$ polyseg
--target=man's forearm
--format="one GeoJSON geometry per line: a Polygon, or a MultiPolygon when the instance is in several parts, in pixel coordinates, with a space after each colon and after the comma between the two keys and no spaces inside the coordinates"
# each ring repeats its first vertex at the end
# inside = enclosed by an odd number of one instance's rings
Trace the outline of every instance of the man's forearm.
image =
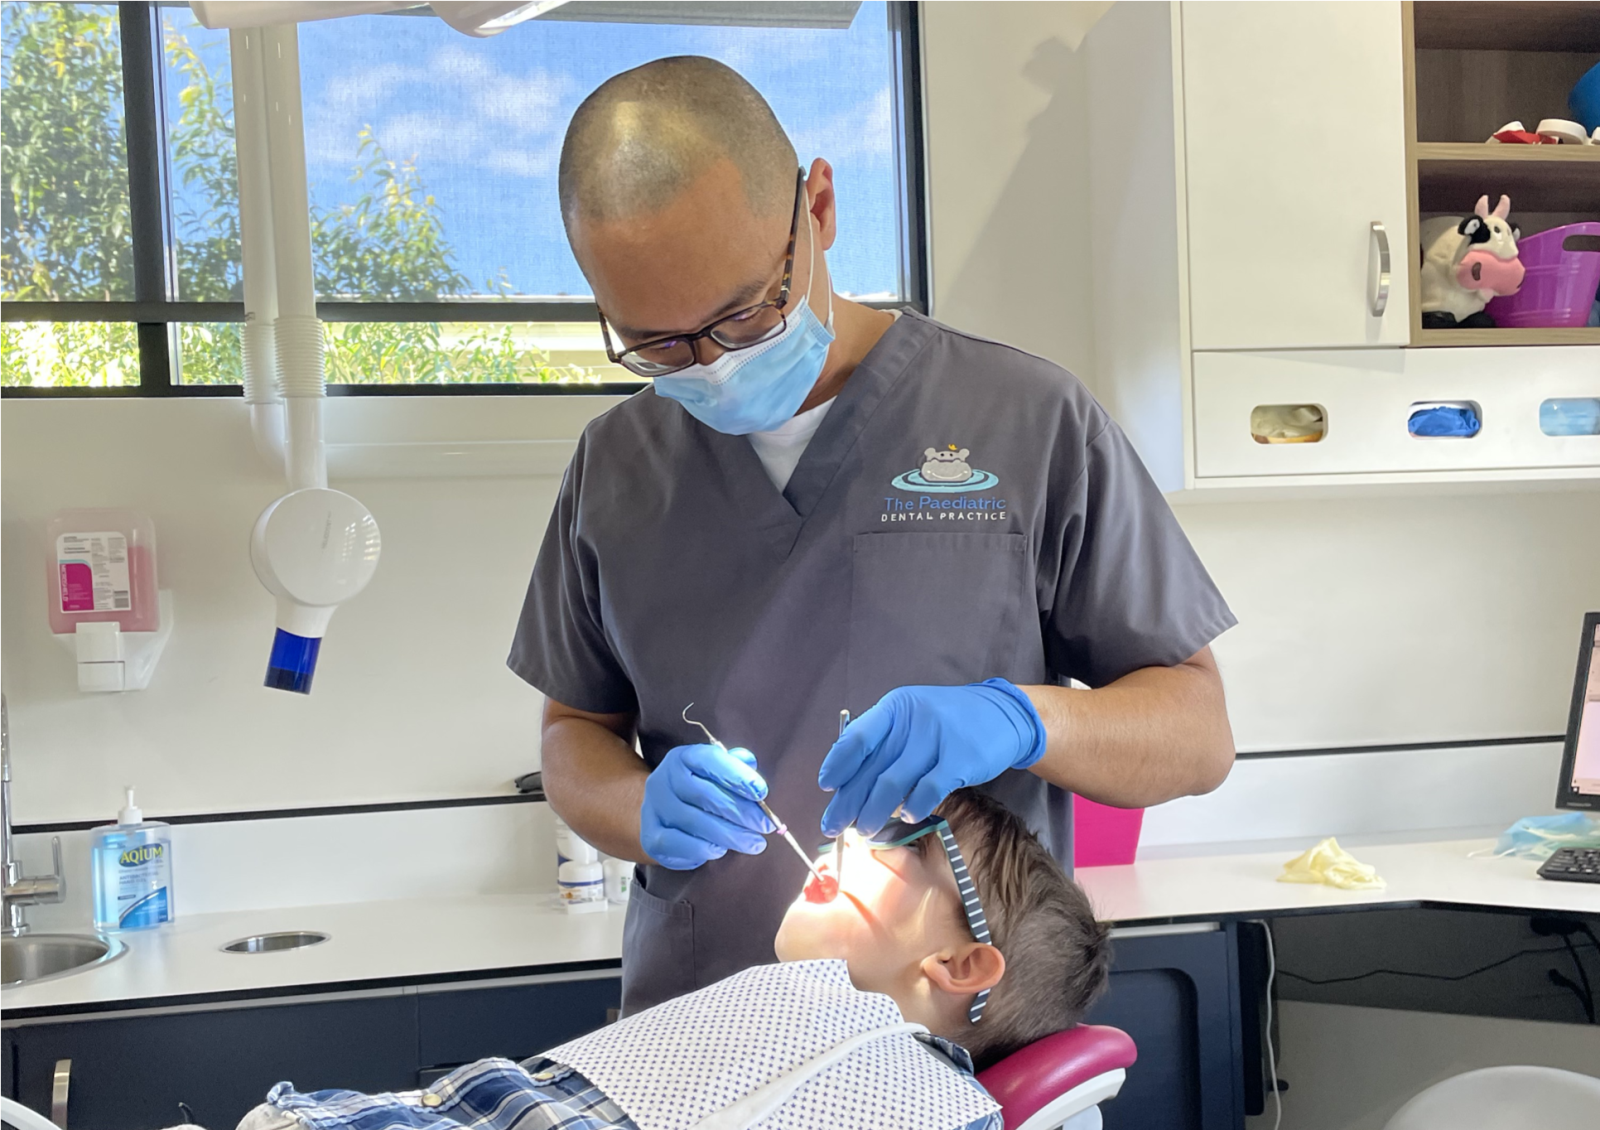
{"type": "Polygon", "coordinates": [[[547,711],[542,733],[542,778],[546,794],[557,813],[581,838],[609,856],[644,863],[653,862],[640,846],[640,814],[648,768],[632,747],[613,728],[593,718],[547,711]]]}
{"type": "Polygon", "coordinates": [[[1123,807],[1145,807],[1179,797],[1207,792],[1221,785],[1233,763],[1234,747],[1219,674],[1207,648],[1182,665],[1139,669],[1102,688],[1087,690],[1042,685],[1021,688],[1033,703],[1047,731],[1047,751],[1031,770],[1050,782],[1098,802],[1123,807]]]}

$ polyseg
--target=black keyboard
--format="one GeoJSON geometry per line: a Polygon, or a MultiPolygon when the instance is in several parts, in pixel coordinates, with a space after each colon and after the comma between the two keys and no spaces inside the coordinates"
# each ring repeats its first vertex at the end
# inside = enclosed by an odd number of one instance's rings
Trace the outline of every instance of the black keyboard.
{"type": "Polygon", "coordinates": [[[1555,880],[1600,883],[1600,848],[1569,848],[1558,849],[1538,870],[1537,874],[1542,878],[1555,880]]]}

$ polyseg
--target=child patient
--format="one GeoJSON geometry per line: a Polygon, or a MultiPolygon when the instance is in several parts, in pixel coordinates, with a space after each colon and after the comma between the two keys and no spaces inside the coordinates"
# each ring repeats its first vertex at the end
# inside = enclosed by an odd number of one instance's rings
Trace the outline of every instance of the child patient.
{"type": "Polygon", "coordinates": [[[779,964],[759,966],[616,1023],[520,1064],[490,1059],[460,1068],[425,1091],[371,1096],[337,1090],[302,1094],[280,1083],[238,1130],[385,1130],[390,1127],[471,1127],[483,1130],[745,1130],[750,1127],[843,1130],[1000,1130],[999,1109],[971,1074],[1028,1044],[1077,1023],[1107,982],[1106,929],[1095,921],[1085,896],[1016,817],[985,795],[964,789],[946,800],[931,819],[915,825],[894,822],[870,842],[850,833],[840,861],[827,852],[817,861],[826,883],[811,882],[785,915],[775,943],[779,964]]]}

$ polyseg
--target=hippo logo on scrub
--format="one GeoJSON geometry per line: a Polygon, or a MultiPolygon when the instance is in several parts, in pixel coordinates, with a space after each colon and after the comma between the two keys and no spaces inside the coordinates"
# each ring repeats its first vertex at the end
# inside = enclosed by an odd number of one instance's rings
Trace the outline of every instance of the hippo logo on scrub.
{"type": "Polygon", "coordinates": [[[949,443],[944,449],[929,447],[924,450],[924,460],[920,468],[903,473],[892,480],[892,487],[911,493],[958,493],[990,489],[998,485],[999,479],[995,474],[971,466],[967,461],[970,451],[949,443]]]}

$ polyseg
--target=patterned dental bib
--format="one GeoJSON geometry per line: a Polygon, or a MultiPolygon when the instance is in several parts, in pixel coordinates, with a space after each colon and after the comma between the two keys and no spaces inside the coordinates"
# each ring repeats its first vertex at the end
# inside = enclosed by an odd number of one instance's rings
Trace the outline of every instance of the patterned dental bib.
{"type": "Polygon", "coordinates": [[[579,1072],[605,1093],[644,1130],[955,1130],[998,1111],[998,1105],[961,1072],[915,1037],[927,1029],[905,1021],[891,997],[855,989],[842,960],[819,960],[757,966],[548,1051],[544,1058],[579,1072]]]}

